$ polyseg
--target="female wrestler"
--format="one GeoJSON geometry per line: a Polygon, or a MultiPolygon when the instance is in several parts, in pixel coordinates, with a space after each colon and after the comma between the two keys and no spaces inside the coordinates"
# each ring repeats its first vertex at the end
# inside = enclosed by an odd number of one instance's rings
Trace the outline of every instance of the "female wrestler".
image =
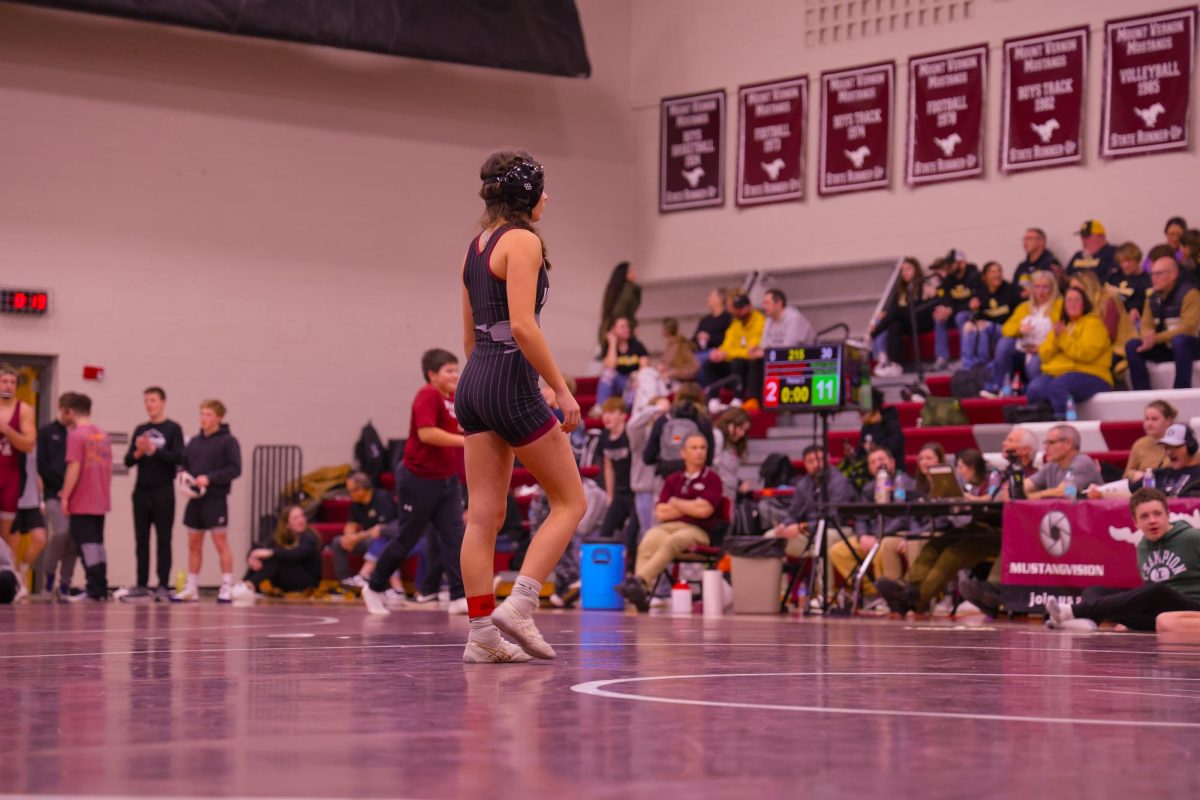
{"type": "Polygon", "coordinates": [[[531,226],[541,218],[547,200],[542,167],[524,151],[500,151],[490,156],[482,167],[480,196],[484,201],[483,231],[471,241],[463,266],[463,311],[466,363],[456,392],[455,411],[465,435],[465,461],[469,500],[467,526],[460,554],[471,628],[463,660],[470,663],[525,661],[556,656],[531,619],[539,604],[541,584],[559,560],[585,510],[585,497],[567,435],[579,423],[580,410],[552,357],[539,325],[539,314],[547,299],[549,266],[542,241],[531,226]],[[502,525],[515,454],[545,490],[551,511],[532,541],[509,599],[497,609],[493,589],[493,559],[497,533],[502,525]],[[560,425],[538,389],[539,374],[553,391],[564,418],[560,425]],[[519,648],[500,637],[502,632],[516,642],[519,648]]]}

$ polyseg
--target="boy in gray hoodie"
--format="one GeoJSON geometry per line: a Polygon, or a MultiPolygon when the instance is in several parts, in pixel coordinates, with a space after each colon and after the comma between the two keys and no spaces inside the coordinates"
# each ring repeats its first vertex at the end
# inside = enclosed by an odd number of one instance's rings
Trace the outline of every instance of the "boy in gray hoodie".
{"type": "Polygon", "coordinates": [[[1135,631],[1154,631],[1159,614],[1171,612],[1200,612],[1200,532],[1182,520],[1170,523],[1166,494],[1156,489],[1141,488],[1131,497],[1131,509],[1136,526],[1144,536],[1137,546],[1137,561],[1144,585],[1136,589],[1118,590],[1090,587],[1083,592],[1082,601],[1072,606],[1063,604],[1053,597],[1046,602],[1048,628],[1064,630],[1096,630],[1100,621],[1110,620],[1135,631]]]}

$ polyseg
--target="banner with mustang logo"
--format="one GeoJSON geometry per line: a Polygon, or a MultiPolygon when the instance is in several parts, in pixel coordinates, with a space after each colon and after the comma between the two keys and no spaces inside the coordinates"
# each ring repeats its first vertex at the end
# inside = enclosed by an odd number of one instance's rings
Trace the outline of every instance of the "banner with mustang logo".
{"type": "Polygon", "coordinates": [[[1079,28],[1005,41],[1000,158],[1001,171],[1010,172],[1081,163],[1086,70],[1088,61],[1089,28],[1079,28]]]}
{"type": "Polygon", "coordinates": [[[661,101],[660,212],[724,205],[724,145],[723,141],[725,98],[723,89],[699,94],[669,98],[661,101]]]}
{"type": "Polygon", "coordinates": [[[755,205],[802,199],[804,195],[804,155],[807,144],[806,124],[808,99],[808,77],[790,79],[739,87],[739,123],[736,203],[740,206],[755,205]]]}
{"type": "Polygon", "coordinates": [[[913,185],[977,177],[983,173],[984,100],[987,82],[988,46],[980,45],[916,57],[909,60],[908,105],[907,181],[913,185]]]}

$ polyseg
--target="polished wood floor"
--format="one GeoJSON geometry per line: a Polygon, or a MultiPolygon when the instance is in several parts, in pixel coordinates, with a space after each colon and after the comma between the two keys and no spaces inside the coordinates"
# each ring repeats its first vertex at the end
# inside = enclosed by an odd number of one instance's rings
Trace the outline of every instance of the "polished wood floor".
{"type": "Polygon", "coordinates": [[[438,611],[402,611],[380,621],[351,606],[218,607],[210,601],[194,606],[21,606],[0,611],[0,794],[144,797],[566,798],[981,797],[1188,797],[1200,790],[1200,643],[1129,634],[1059,635],[1030,624],[956,624],[737,617],[712,620],[597,612],[542,612],[538,621],[561,655],[556,662],[525,665],[462,665],[466,621],[438,611]]]}

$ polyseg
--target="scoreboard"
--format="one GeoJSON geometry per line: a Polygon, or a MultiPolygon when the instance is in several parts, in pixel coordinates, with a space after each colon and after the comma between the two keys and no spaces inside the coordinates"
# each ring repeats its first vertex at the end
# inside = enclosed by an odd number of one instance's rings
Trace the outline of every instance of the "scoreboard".
{"type": "Polygon", "coordinates": [[[842,348],[840,344],[818,345],[768,349],[764,355],[764,383],[762,407],[766,409],[794,411],[801,410],[835,410],[842,406],[842,348]]]}

